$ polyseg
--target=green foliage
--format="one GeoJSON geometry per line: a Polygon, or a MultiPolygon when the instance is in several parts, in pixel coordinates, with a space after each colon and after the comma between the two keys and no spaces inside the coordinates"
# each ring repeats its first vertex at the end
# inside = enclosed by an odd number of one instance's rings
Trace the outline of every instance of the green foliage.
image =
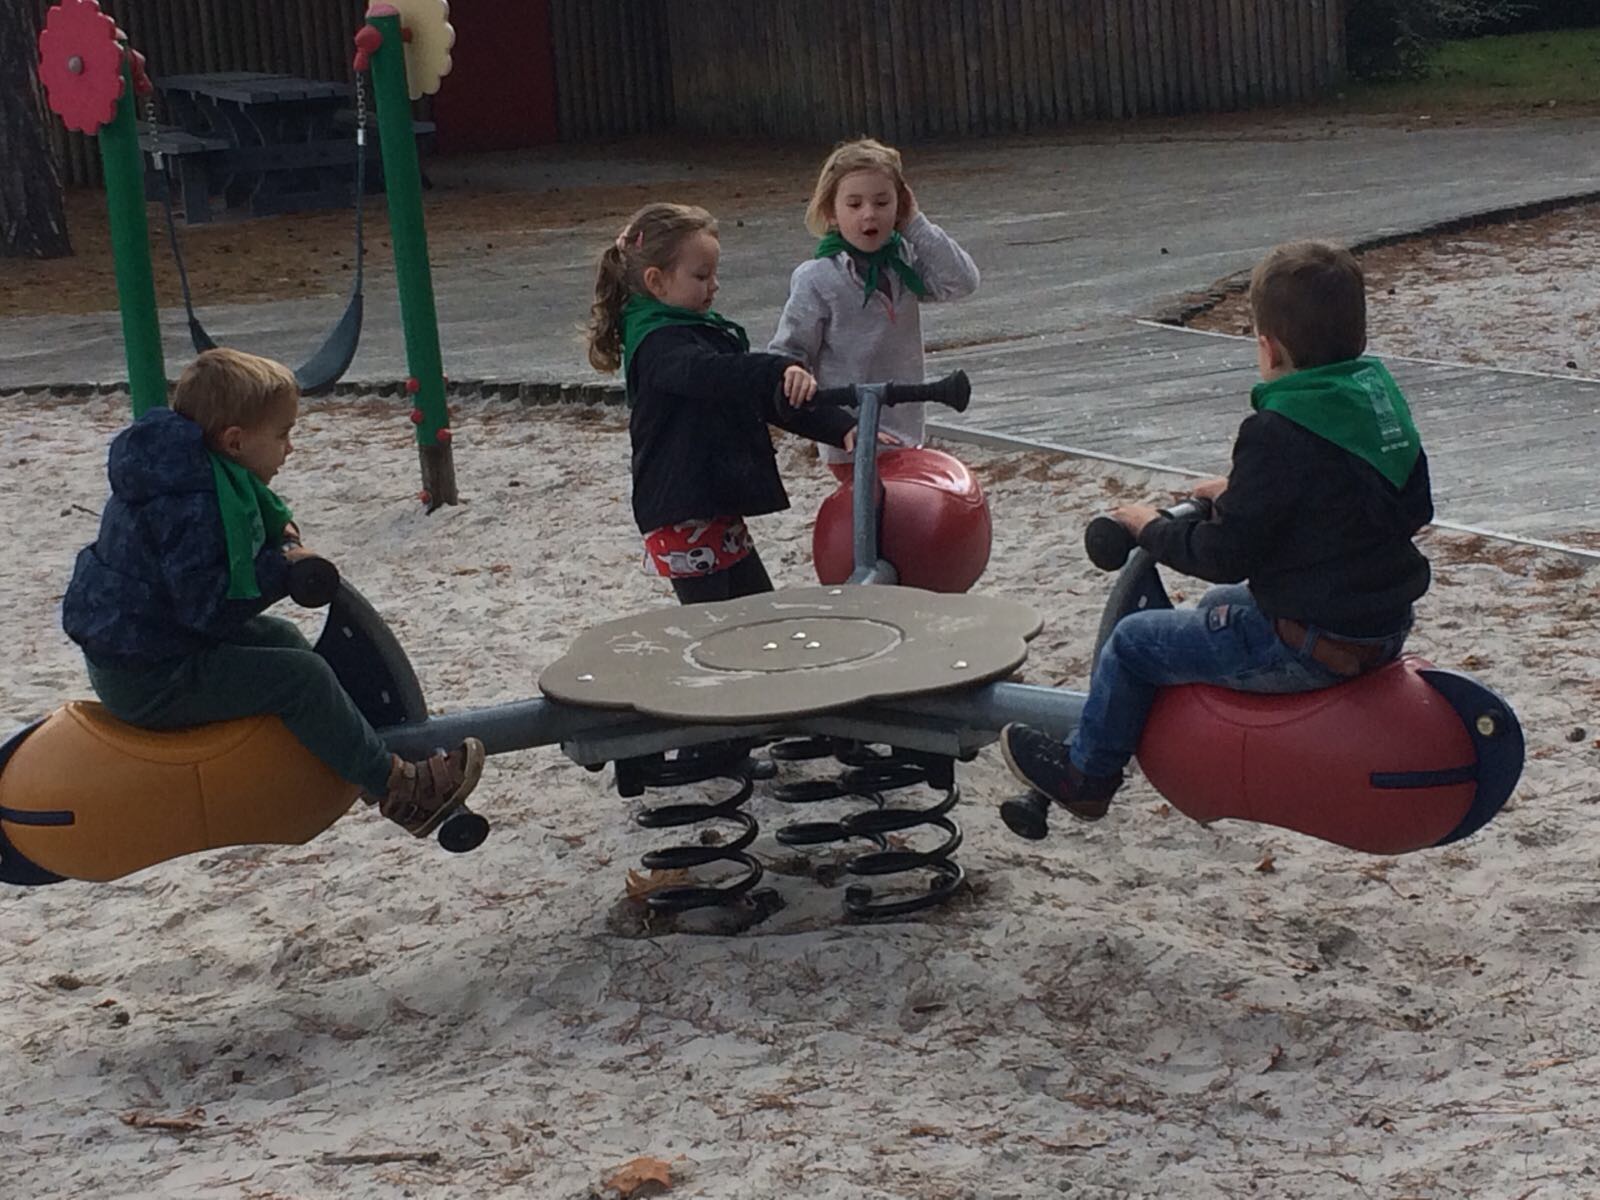
{"type": "Polygon", "coordinates": [[[1600,100],[1600,29],[1589,28],[1524,34],[1488,36],[1447,42],[1426,58],[1423,78],[1355,84],[1348,89],[1346,102],[1357,110],[1422,112],[1436,117],[1457,113],[1557,107],[1561,112],[1593,111],[1600,100]]]}
{"type": "Polygon", "coordinates": [[[1419,78],[1426,73],[1429,55],[1444,41],[1498,27],[1527,14],[1533,6],[1523,0],[1350,0],[1347,22],[1349,69],[1354,78],[1372,80],[1419,78]]]}

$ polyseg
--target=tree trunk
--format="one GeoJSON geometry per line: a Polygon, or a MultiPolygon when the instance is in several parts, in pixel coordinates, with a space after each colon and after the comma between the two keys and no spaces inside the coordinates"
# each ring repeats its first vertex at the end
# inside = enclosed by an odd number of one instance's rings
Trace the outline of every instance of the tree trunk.
{"type": "Polygon", "coordinates": [[[50,149],[46,121],[54,118],[47,111],[36,75],[38,30],[30,0],[0,0],[0,164],[0,257],[54,258],[71,255],[59,172],[50,149]]]}

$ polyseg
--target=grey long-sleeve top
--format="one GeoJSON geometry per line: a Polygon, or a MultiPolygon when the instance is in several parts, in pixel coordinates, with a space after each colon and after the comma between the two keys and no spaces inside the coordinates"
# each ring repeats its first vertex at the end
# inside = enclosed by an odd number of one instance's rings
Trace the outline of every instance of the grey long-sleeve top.
{"type": "MultiPolygon", "coordinates": [[[[889,271],[890,291],[865,297],[863,277],[847,252],[803,263],[792,273],[790,294],[768,351],[798,360],[814,374],[822,387],[889,381],[923,382],[924,358],[919,299],[895,274],[889,271]]],[[[957,300],[976,291],[980,274],[972,259],[953,238],[919,211],[902,231],[907,259],[916,268],[929,291],[928,301],[957,300]]],[[[920,445],[925,439],[924,405],[916,404],[884,409],[879,427],[909,445],[920,445]]],[[[851,454],[824,444],[818,447],[826,463],[849,462],[851,454]]]]}

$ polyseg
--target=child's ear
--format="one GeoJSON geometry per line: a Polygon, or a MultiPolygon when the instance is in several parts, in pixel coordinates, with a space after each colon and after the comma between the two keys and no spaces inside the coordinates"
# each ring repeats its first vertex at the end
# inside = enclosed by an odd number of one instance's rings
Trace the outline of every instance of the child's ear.
{"type": "Polygon", "coordinates": [[[642,281],[646,289],[653,296],[659,299],[661,290],[664,284],[664,273],[660,268],[653,266],[647,266],[642,273],[642,281]]]}
{"type": "Polygon", "coordinates": [[[244,431],[243,427],[237,426],[230,426],[223,429],[217,438],[217,447],[221,453],[230,458],[236,458],[241,453],[244,431]]]}
{"type": "Polygon", "coordinates": [[[1256,339],[1263,359],[1271,369],[1276,370],[1290,365],[1287,352],[1281,343],[1269,335],[1258,333],[1256,339]]]}

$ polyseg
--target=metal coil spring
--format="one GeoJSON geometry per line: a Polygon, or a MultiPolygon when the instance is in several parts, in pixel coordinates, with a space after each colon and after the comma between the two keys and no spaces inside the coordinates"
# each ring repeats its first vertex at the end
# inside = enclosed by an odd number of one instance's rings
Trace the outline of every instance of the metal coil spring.
{"type": "Polygon", "coordinates": [[[698,908],[731,904],[747,896],[763,878],[764,868],[747,850],[759,834],[756,819],[740,807],[752,796],[753,782],[747,771],[719,759],[679,758],[674,760],[655,758],[624,760],[616,763],[618,791],[625,796],[637,796],[646,788],[671,788],[722,778],[738,785],[737,790],[721,801],[671,804],[642,810],[634,819],[642,828],[675,828],[712,820],[734,823],[742,832],[731,842],[671,846],[643,854],[640,864],[649,870],[686,870],[722,861],[743,867],[743,873],[720,883],[674,885],[649,893],[644,902],[655,911],[676,913],[698,908]]]}
{"type": "Polygon", "coordinates": [[[932,872],[926,892],[896,900],[875,901],[872,887],[864,883],[851,884],[845,891],[845,908],[851,915],[865,918],[895,915],[924,910],[946,902],[964,882],[964,869],[949,858],[963,842],[961,827],[948,814],[961,797],[952,759],[892,749],[885,755],[859,743],[825,739],[803,739],[774,745],[769,752],[773,758],[795,761],[832,755],[849,767],[837,777],[799,781],[774,788],[777,799],[798,805],[855,796],[872,801],[876,807],[839,820],[790,823],[776,832],[778,842],[798,848],[865,838],[877,848],[846,860],[843,869],[854,876],[875,877],[920,870],[932,872]],[[932,827],[943,833],[942,843],[930,850],[890,848],[887,835],[921,827],[932,827]],[[922,784],[944,792],[942,798],[928,807],[887,806],[884,794],[922,784]]]}

